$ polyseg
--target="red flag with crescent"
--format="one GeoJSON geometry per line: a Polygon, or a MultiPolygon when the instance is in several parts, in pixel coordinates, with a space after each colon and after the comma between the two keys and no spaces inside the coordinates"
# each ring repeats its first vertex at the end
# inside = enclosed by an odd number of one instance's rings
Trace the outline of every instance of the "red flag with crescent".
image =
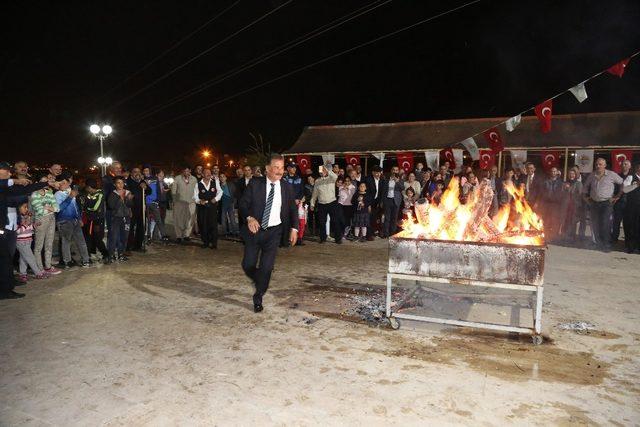
{"type": "Polygon", "coordinates": [[[619,77],[622,77],[628,64],[630,60],[630,57],[619,62],[607,69],[607,72],[613,75],[615,75],[619,77]]]}
{"type": "Polygon", "coordinates": [[[495,154],[493,150],[489,149],[480,149],[479,152],[479,168],[485,170],[489,169],[495,165],[495,154]]]}
{"type": "Polygon", "coordinates": [[[345,157],[346,163],[354,167],[358,165],[360,165],[360,156],[356,154],[346,154],[345,157]]]}
{"type": "Polygon", "coordinates": [[[444,162],[449,162],[450,164],[450,169],[453,169],[452,170],[456,168],[456,163],[452,148],[447,148],[442,150],[441,150],[440,154],[443,161],[440,162],[440,166],[444,164],[444,162]]]}
{"type": "Polygon", "coordinates": [[[620,173],[622,170],[622,163],[626,160],[632,161],[633,151],[631,150],[611,150],[611,158],[612,170],[617,173],[620,173]]]}
{"type": "Polygon", "coordinates": [[[414,168],[414,160],[413,153],[409,152],[404,152],[406,153],[397,153],[397,158],[398,166],[404,170],[407,173],[413,170],[414,168]]]}
{"type": "Polygon", "coordinates": [[[561,151],[542,151],[541,153],[542,165],[544,170],[547,171],[554,167],[559,167],[560,163],[560,159],[561,151]]]}
{"type": "Polygon", "coordinates": [[[311,157],[307,155],[296,155],[296,160],[300,173],[304,173],[307,169],[311,168],[311,157]]]}
{"type": "Polygon", "coordinates": [[[492,151],[496,154],[504,150],[504,142],[497,128],[494,127],[484,132],[484,136],[490,146],[492,151]]]}
{"type": "Polygon", "coordinates": [[[543,133],[547,133],[551,130],[552,108],[553,101],[550,99],[534,107],[535,113],[538,118],[540,122],[541,130],[543,133]]]}

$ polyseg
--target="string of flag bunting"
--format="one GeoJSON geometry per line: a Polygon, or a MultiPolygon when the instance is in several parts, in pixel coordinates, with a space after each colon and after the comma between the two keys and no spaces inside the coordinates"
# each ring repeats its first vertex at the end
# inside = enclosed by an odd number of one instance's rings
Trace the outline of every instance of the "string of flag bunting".
{"type": "MultiPolygon", "coordinates": [[[[580,104],[588,98],[586,83],[606,73],[622,78],[631,59],[640,55],[639,50],[628,57],[605,69],[566,90],[562,91],[540,103],[473,135],[458,143],[468,152],[474,161],[478,161],[481,169],[488,169],[494,166],[496,162],[496,155],[505,150],[505,143],[499,128],[503,124],[507,132],[514,132],[522,120],[522,116],[533,111],[539,122],[541,133],[548,133],[552,131],[553,100],[567,93],[571,93],[580,104]],[[480,149],[475,140],[481,134],[489,145],[489,149],[480,149]]],[[[450,147],[425,151],[426,166],[434,170],[438,170],[441,158],[449,162],[452,169],[460,171],[463,164],[463,149],[450,147]]],[[[593,150],[576,150],[576,163],[584,173],[591,172],[593,163],[593,150]]],[[[549,169],[559,166],[561,151],[548,150],[541,153],[543,169],[549,169]]],[[[612,150],[612,168],[616,171],[620,170],[623,161],[632,157],[632,150],[612,150]]],[[[408,172],[414,169],[414,160],[412,152],[395,153],[397,160],[398,166],[408,172]]],[[[509,150],[513,166],[518,167],[526,162],[527,156],[527,150],[509,150]]],[[[298,155],[296,159],[299,166],[304,170],[308,169],[311,164],[311,157],[307,155],[298,155]]],[[[360,156],[356,154],[346,154],[345,159],[348,165],[356,166],[360,164],[360,156]]],[[[373,153],[382,167],[385,157],[385,153],[373,153]]],[[[324,164],[328,161],[335,162],[335,156],[331,154],[322,155],[324,164]]]]}

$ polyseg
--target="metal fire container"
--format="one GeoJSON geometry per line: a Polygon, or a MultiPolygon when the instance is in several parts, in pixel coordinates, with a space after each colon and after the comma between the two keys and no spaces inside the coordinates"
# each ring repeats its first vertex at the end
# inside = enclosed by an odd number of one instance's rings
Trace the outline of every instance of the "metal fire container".
{"type": "Polygon", "coordinates": [[[394,318],[399,318],[504,331],[531,333],[535,344],[542,343],[541,325],[544,267],[546,247],[540,246],[476,242],[410,238],[397,235],[389,238],[389,263],[387,279],[387,315],[393,328],[399,327],[399,322],[394,318]],[[393,279],[411,280],[418,282],[435,282],[492,288],[512,289],[536,293],[536,304],[532,328],[497,324],[427,317],[401,313],[391,313],[391,291],[393,279]]]}
{"type": "Polygon", "coordinates": [[[542,246],[522,246],[511,244],[504,244],[477,242],[416,239],[394,236],[389,239],[389,272],[446,279],[463,284],[469,280],[539,286],[543,284],[544,261],[546,248],[542,246]]]}

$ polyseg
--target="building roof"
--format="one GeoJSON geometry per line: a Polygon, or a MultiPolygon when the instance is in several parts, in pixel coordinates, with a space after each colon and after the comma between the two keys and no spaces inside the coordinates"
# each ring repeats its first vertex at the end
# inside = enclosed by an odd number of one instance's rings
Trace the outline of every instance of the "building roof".
{"type": "MultiPolygon", "coordinates": [[[[465,139],[505,121],[506,117],[373,124],[325,126],[312,126],[306,127],[294,145],[286,153],[288,154],[363,153],[418,151],[456,146],[465,139]]],[[[503,124],[498,128],[507,149],[584,148],[640,147],[640,111],[618,112],[560,115],[553,116],[551,133],[543,134],[540,130],[539,122],[535,116],[524,116],[519,126],[512,132],[507,132],[503,124]]],[[[489,147],[483,136],[479,135],[474,139],[480,148],[489,147]]]]}

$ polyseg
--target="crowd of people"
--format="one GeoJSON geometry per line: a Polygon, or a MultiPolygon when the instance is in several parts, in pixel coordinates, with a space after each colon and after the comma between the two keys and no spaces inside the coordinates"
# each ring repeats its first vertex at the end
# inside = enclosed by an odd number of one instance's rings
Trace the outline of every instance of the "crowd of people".
{"type": "MultiPolygon", "coordinates": [[[[32,175],[26,162],[20,161],[11,166],[0,162],[0,255],[2,261],[0,298],[17,298],[24,295],[13,291],[14,285],[23,284],[32,279],[44,279],[75,266],[87,267],[96,262],[107,264],[126,261],[133,252],[142,252],[148,244],[170,241],[165,221],[168,208],[172,210],[174,243],[186,244],[195,236],[200,239],[202,248],[217,249],[219,234],[236,239],[247,220],[238,214],[238,203],[253,177],[262,177],[262,168],[247,166],[222,172],[219,167],[186,166],[174,177],[167,177],[164,170],[145,165],[125,169],[120,162],[114,162],[100,181],[94,178],[80,180],[57,164],[32,175]],[[53,264],[53,252],[58,254],[58,264],[53,264]],[[75,260],[72,255],[72,247],[79,258],[75,260]]],[[[503,205],[514,202],[509,185],[522,188],[529,203],[544,220],[546,242],[584,243],[588,222],[592,231],[590,243],[605,252],[619,239],[621,224],[624,224],[625,246],[628,253],[640,252],[640,164],[632,170],[630,161],[623,162],[621,174],[608,170],[605,158],[597,158],[594,173],[584,176],[577,167],[570,168],[566,181],[558,168],[551,168],[547,174],[538,172],[532,162],[522,168],[507,169],[500,177],[496,166],[488,170],[475,171],[469,165],[456,175],[447,162],[432,170],[417,162],[415,170],[407,172],[394,165],[386,175],[381,167],[375,165],[366,177],[360,165],[325,164],[315,173],[310,169],[300,171],[295,163],[288,163],[283,178],[292,187],[299,220],[296,245],[304,245],[304,235],[315,234],[321,243],[332,241],[340,245],[345,240],[365,242],[395,234],[417,201],[423,197],[437,205],[455,175],[460,189],[460,202],[464,204],[482,180],[487,180],[495,192],[490,215],[495,215],[503,205]]],[[[283,234],[280,246],[289,246],[288,236],[283,234]]]]}

